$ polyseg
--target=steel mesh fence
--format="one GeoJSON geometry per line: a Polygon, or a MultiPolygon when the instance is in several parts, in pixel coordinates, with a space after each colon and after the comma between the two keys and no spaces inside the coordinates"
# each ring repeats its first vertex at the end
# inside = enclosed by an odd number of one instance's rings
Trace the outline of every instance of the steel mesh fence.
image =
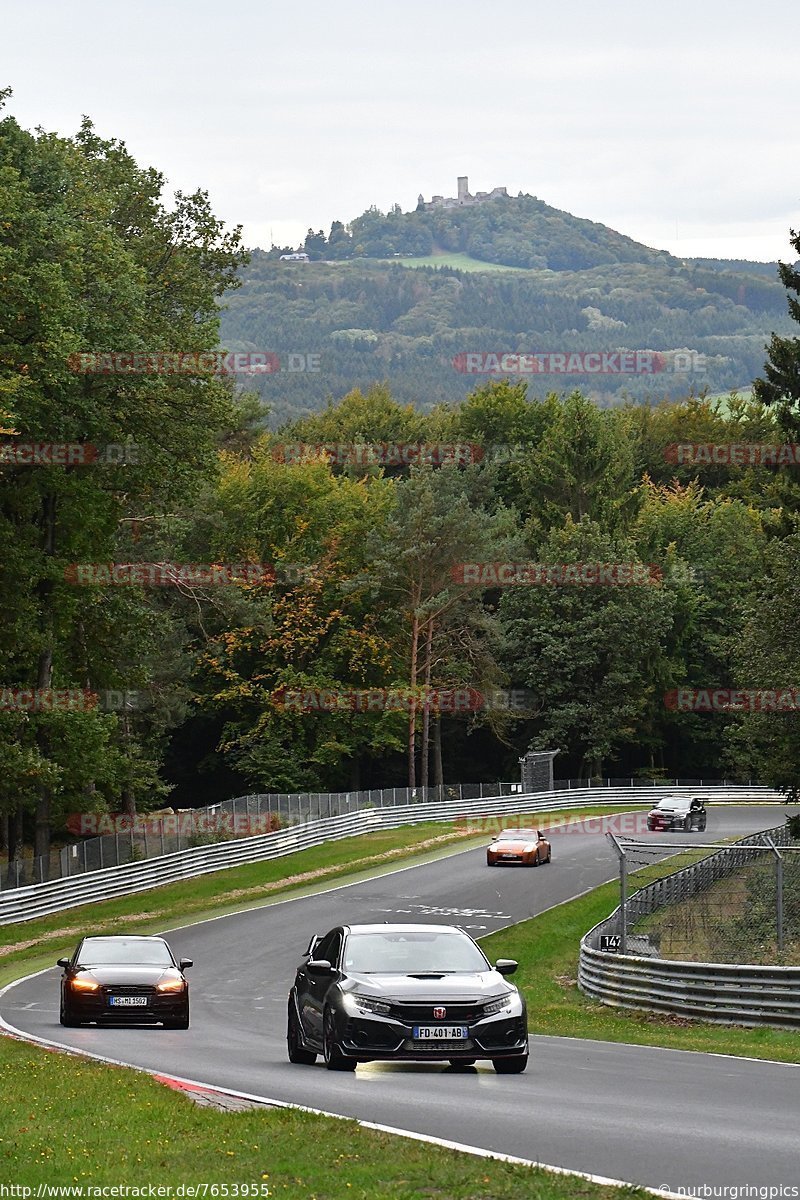
{"type": "MultiPolygon", "coordinates": [[[[418,804],[440,803],[522,793],[522,784],[515,782],[448,784],[428,787],[361,790],[339,793],[256,794],[236,798],[202,809],[181,810],[164,817],[143,815],[132,828],[124,828],[102,836],[88,837],[53,852],[45,859],[22,858],[0,865],[0,890],[12,889],[169,854],[178,851],[261,834],[277,828],[356,813],[364,810],[418,804]]],[[[727,787],[726,780],[653,780],[608,778],[600,780],[567,779],[554,781],[554,791],[619,788],[727,787]]]]}
{"type": "MultiPolygon", "coordinates": [[[[277,829],[312,821],[354,814],[365,810],[416,804],[427,804],[513,794],[522,790],[518,782],[441,785],[430,787],[359,790],[341,793],[256,794],[238,797],[203,809],[168,811],[168,815],[144,814],[126,828],[124,817],[116,822],[124,826],[113,833],[91,837],[53,851],[44,859],[20,858],[0,866],[0,890],[22,887],[109,867],[149,859],[178,851],[240,838],[258,836],[277,829]]],[[[102,814],[88,814],[94,819],[102,814]]]]}
{"type": "Polygon", "coordinates": [[[685,850],[678,862],[653,862],[655,847],[624,844],[625,903],[609,922],[609,931],[623,936],[627,953],[676,961],[792,965],[800,965],[800,847],[788,824],[750,837],[728,848],[685,850]]]}

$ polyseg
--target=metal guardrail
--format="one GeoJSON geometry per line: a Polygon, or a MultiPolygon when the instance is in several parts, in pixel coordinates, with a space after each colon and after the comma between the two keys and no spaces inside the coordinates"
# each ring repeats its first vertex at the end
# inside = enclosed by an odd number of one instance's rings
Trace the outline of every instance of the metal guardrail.
{"type": "Polygon", "coordinates": [[[353,814],[360,810],[465,799],[469,800],[522,793],[522,783],[497,782],[469,784],[451,784],[412,788],[390,788],[332,793],[265,793],[240,796],[203,808],[174,810],[170,808],[151,814],[139,814],[135,819],[125,814],[88,813],[72,815],[80,835],[106,822],[110,832],[75,841],[43,857],[13,860],[0,868],[0,890],[22,887],[165,855],[202,845],[257,835],[309,821],[353,814]]]}
{"type": "MultiPolygon", "coordinates": [[[[651,786],[603,789],[601,800],[597,788],[550,791],[526,796],[519,794],[433,804],[416,804],[378,809],[364,809],[355,814],[317,820],[271,833],[189,849],[159,857],[20,888],[0,894],[0,925],[22,922],[78,906],[130,894],[242,864],[274,859],[328,842],[379,829],[392,829],[425,821],[438,821],[506,814],[564,811],[583,807],[650,803],[653,793],[651,786]]],[[[708,790],[718,802],[781,802],[782,797],[771,788],[730,786],[708,790]]],[[[669,788],[670,792],[693,793],[697,788],[669,788]]]]}
{"type": "MultiPolygon", "coordinates": [[[[663,1012],[716,1023],[800,1028],[800,967],[681,961],[631,954],[619,954],[598,949],[602,934],[619,934],[621,911],[620,907],[590,930],[580,942],[578,984],[584,994],[607,1005],[663,1012]]],[[[790,838],[785,825],[738,840],[730,848],[645,887],[628,899],[638,918],[677,901],[753,860],[745,848],[759,844],[763,847],[765,833],[776,846],[786,846],[790,838]]],[[[628,935],[628,944],[636,944],[636,935],[628,935]]]]}
{"type": "Polygon", "coordinates": [[[794,1028],[800,1027],[800,967],[768,967],[747,965],[691,963],[613,955],[582,948],[578,982],[583,992],[607,1005],[638,1008],[656,1012],[665,1012],[716,1023],[754,1025],[762,1024],[794,1028]]]}
{"type": "MultiPolygon", "coordinates": [[[[260,793],[244,795],[203,808],[171,810],[132,817],[96,812],[71,814],[82,839],[37,858],[15,858],[6,865],[0,864],[0,891],[35,884],[164,855],[198,846],[268,832],[280,827],[354,813],[360,809],[477,799],[524,793],[521,782],[494,782],[488,783],[445,784],[415,788],[399,787],[331,793],[260,793]],[[108,830],[92,837],[84,836],[105,822],[108,830]]],[[[639,780],[632,778],[554,781],[555,791],[637,786],[672,790],[681,786],[702,788],[728,785],[728,780],[639,780]]]]}

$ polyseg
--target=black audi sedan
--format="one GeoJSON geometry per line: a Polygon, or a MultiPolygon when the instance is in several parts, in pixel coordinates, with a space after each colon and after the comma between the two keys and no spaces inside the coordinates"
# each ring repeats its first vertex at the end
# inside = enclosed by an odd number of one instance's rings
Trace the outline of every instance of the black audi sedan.
{"type": "Polygon", "coordinates": [[[82,939],[71,958],[60,958],[57,965],[63,968],[61,983],[60,1022],[65,1026],[77,1026],[87,1022],[108,1023],[161,1023],[168,1028],[185,1029],[189,1028],[189,990],[184,971],[193,964],[191,959],[176,960],[165,939],[155,936],[120,935],[116,936],[87,936],[82,939]]]}
{"type": "Polygon", "coordinates": [[[499,960],[493,967],[473,939],[462,930],[451,925],[385,924],[338,926],[323,936],[313,937],[297,970],[288,1000],[287,1043],[291,1063],[313,1064],[321,1053],[328,1070],[353,1071],[357,1064],[376,1060],[448,1061],[454,1066],[472,1066],[478,1058],[491,1060],[498,1074],[523,1072],[528,1058],[526,1007],[518,989],[504,979],[518,968],[514,960],[499,960]]]}

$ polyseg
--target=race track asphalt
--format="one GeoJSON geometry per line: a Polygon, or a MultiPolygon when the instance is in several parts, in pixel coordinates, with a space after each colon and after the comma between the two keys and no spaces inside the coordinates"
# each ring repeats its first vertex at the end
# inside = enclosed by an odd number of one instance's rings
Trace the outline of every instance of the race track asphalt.
{"type": "MultiPolygon", "coordinates": [[[[627,1045],[532,1035],[531,1062],[523,1076],[499,1077],[487,1061],[457,1072],[445,1064],[365,1064],[353,1074],[328,1073],[323,1066],[291,1066],[284,1051],[286,1000],[295,967],[311,935],[340,923],[374,921],[430,921],[462,925],[476,938],[522,920],[617,876],[616,857],[607,839],[599,833],[552,834],[553,864],[533,869],[486,867],[484,849],[457,852],[423,865],[392,870],[363,882],[280,902],[169,932],[169,940],[177,955],[191,957],[191,1030],[100,1028],[63,1029],[58,1022],[58,972],[55,968],[13,986],[0,998],[0,1015],[11,1027],[33,1036],[157,1071],[384,1124],[537,1161],[670,1190],[702,1186],[785,1186],[800,1183],[800,1066],[627,1045]]],[[[785,807],[710,807],[706,840],[736,836],[783,823],[785,807]]],[[[687,835],[655,835],[666,844],[687,835]]],[[[54,957],[72,952],[67,944],[54,957]]]]}

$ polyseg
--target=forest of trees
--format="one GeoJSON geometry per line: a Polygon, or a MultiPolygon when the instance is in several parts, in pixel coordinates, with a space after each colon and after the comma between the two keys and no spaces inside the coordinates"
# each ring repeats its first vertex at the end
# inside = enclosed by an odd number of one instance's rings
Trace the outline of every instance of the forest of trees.
{"type": "MultiPolygon", "coordinates": [[[[0,690],[0,836],[10,856],[31,840],[41,855],[73,810],[142,812],[166,801],[200,805],[242,793],[514,778],[526,747],[558,749],[560,775],[722,776],[792,785],[798,782],[798,714],[680,711],[667,698],[676,689],[793,688],[800,684],[796,559],[800,545],[798,467],[681,464],[675,444],[780,443],[795,435],[797,343],[777,336],[762,397],[720,405],[699,399],[601,408],[579,391],[533,395],[522,381],[473,381],[464,401],[412,406],[372,374],[362,389],[343,390],[328,406],[265,430],[259,399],[224,376],[196,372],[76,373],[73,356],[87,352],[215,351],[219,343],[220,302],[234,298],[245,258],[238,231],[225,232],[201,192],[166,203],[160,174],[138,166],[119,142],[101,140],[87,121],[74,139],[27,133],[10,117],[2,121],[0,379],[3,464],[0,473],[0,690]],[[499,585],[496,575],[465,585],[462,564],[641,564],[649,581],[625,585],[499,585]],[[405,708],[292,708],[285,696],[385,689],[414,698],[405,708]],[[526,696],[524,712],[497,705],[456,713],[423,703],[432,690],[526,696]],[[124,705],[14,705],[18,693],[128,696],[124,705]],[[114,454],[30,465],[25,446],[115,447],[114,454]],[[161,581],[112,586],[110,564],[158,564],[161,581]],[[421,447],[445,447],[414,463],[421,447]]],[[[391,286],[418,305],[410,334],[432,337],[441,284],[478,322],[483,302],[460,278],[395,276],[391,286]]],[[[495,302],[527,327],[542,313],[512,281],[496,285],[495,302]]],[[[602,302],[617,320],[638,317],[638,303],[621,293],[602,302]]],[[[330,289],[327,302],[349,309],[356,329],[366,300],[330,289]]],[[[284,307],[303,308],[294,277],[284,280],[284,307]]],[[[686,282],[678,272],[664,283],[679,292],[686,282]]],[[[707,297],[693,311],[700,331],[707,297]]],[[[382,319],[400,321],[401,305],[382,319]]]]}
{"type": "MultiPolygon", "coordinates": [[[[665,252],[655,251],[601,224],[555,209],[532,195],[500,197],[472,206],[403,212],[398,204],[385,214],[374,206],[347,225],[334,220],[329,235],[309,229],[302,248],[314,259],[341,260],[351,258],[389,258],[393,256],[427,256],[436,248],[466,253],[479,260],[515,267],[559,270],[583,270],[602,265],[625,263],[649,263],[672,258],[665,252]]],[[[290,248],[275,248],[271,252],[276,256],[290,248]]]]}
{"type": "Polygon", "coordinates": [[[446,267],[409,269],[394,262],[282,263],[257,250],[239,276],[241,287],[227,296],[220,333],[228,349],[277,353],[283,370],[247,382],[261,397],[273,429],[290,418],[315,412],[353,388],[367,389],[376,378],[387,382],[397,400],[430,410],[436,403],[463,400],[480,381],[453,368],[454,358],[465,352],[602,351],[620,349],[660,352],[690,351],[698,369],[681,374],[538,378],[529,381],[531,396],[580,387],[602,405],[623,402],[747,390],[762,368],[769,331],[789,332],[785,293],[777,278],[665,261],[617,263],[574,272],[465,272],[446,267]],[[290,368],[306,355],[316,355],[317,369],[309,372],[290,368]]]}

